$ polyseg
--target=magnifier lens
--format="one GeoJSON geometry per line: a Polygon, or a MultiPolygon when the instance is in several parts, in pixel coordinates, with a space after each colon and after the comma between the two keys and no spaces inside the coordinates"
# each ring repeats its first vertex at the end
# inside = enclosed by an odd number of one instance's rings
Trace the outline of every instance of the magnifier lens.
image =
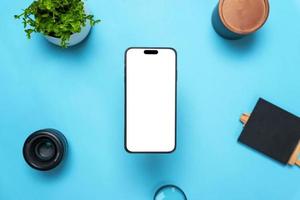
{"type": "Polygon", "coordinates": [[[172,185],[166,185],[168,186],[164,186],[159,189],[158,190],[155,195],[154,200],[187,200],[187,199],[184,193],[179,187],[172,185]]]}

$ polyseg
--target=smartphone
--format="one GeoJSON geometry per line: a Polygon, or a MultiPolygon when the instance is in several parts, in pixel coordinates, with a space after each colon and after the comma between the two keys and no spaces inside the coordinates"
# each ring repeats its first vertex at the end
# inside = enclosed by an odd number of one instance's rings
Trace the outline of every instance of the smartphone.
{"type": "Polygon", "coordinates": [[[169,48],[128,48],[125,54],[125,149],[131,153],[169,153],[174,151],[176,147],[176,104],[177,82],[177,54],[175,49],[169,48]]]}

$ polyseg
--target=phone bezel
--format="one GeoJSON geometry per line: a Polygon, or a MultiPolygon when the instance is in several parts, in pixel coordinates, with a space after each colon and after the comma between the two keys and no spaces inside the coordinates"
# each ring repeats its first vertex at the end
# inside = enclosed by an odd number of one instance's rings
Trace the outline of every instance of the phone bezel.
{"type": "Polygon", "coordinates": [[[177,52],[174,48],[168,47],[129,47],[131,48],[127,48],[125,52],[124,75],[124,122],[124,146],[125,150],[129,153],[142,153],[149,154],[147,153],[154,154],[165,154],[172,153],[176,150],[177,146],[177,52]],[[168,49],[173,51],[175,54],[175,120],[175,135],[174,140],[175,138],[174,144],[174,148],[170,151],[130,151],[127,147],[127,121],[126,117],[127,111],[127,82],[126,84],[127,78],[127,52],[132,49],[139,49],[150,50],[148,49],[155,50],[168,49]]]}

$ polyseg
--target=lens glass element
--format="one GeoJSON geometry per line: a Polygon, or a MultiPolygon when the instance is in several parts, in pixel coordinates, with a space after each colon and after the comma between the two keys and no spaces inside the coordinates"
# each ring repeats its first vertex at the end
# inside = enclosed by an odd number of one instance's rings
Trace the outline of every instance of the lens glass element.
{"type": "Polygon", "coordinates": [[[35,147],[35,153],[36,157],[43,161],[47,161],[52,159],[55,155],[56,153],[56,149],[54,144],[51,140],[47,139],[42,139],[35,147]]]}

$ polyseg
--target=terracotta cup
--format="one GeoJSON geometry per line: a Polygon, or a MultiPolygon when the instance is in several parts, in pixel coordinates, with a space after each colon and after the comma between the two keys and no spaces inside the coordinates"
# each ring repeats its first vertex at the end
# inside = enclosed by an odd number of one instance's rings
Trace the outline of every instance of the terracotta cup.
{"type": "Polygon", "coordinates": [[[219,2],[215,8],[213,12],[212,19],[212,23],[215,30],[218,34],[227,39],[239,39],[245,36],[255,32],[263,26],[267,19],[269,14],[269,4],[268,0],[219,0],[219,2]]]}

